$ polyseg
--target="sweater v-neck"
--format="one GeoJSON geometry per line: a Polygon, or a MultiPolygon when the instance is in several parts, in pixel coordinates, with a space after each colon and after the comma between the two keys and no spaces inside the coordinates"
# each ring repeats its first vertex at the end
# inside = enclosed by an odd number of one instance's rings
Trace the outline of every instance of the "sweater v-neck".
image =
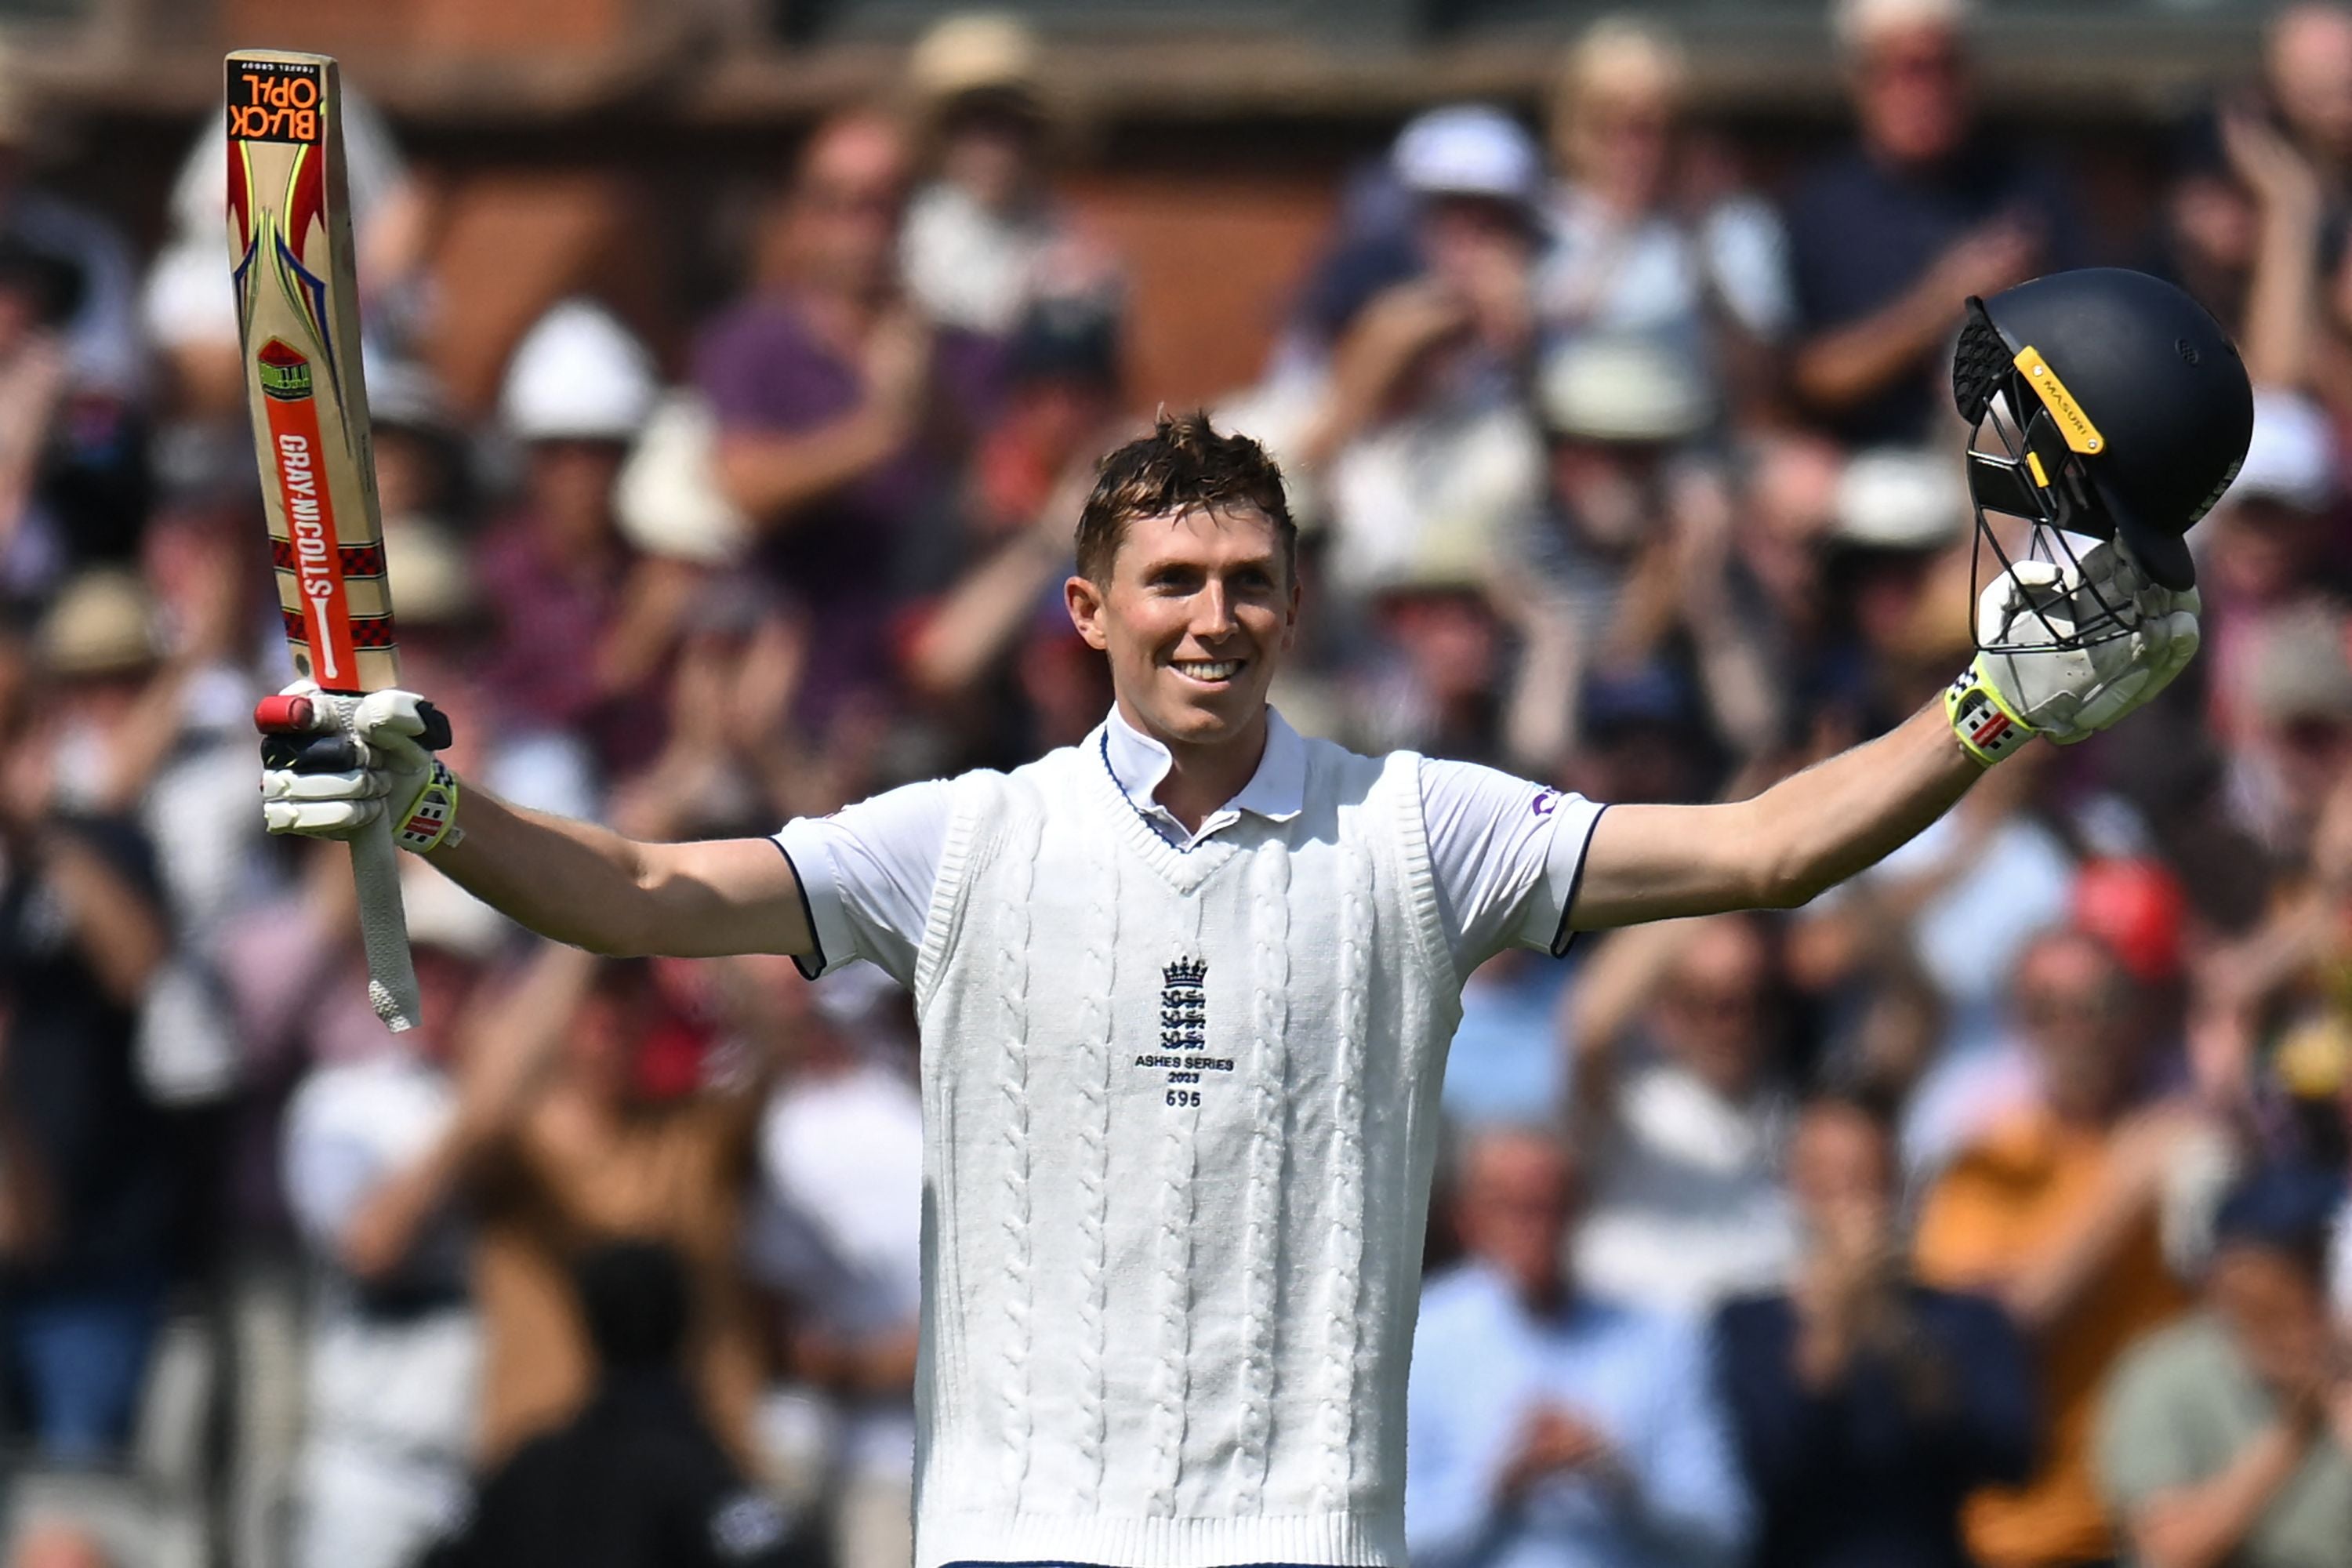
{"type": "Polygon", "coordinates": [[[1103,810],[1110,813],[1120,836],[1154,871],[1180,892],[1188,896],[1199,889],[1237,852],[1229,830],[1181,847],[1170,842],[1135,804],[1109,764],[1106,735],[1098,731],[1092,744],[1085,748],[1082,766],[1094,781],[1093,788],[1103,810]]]}

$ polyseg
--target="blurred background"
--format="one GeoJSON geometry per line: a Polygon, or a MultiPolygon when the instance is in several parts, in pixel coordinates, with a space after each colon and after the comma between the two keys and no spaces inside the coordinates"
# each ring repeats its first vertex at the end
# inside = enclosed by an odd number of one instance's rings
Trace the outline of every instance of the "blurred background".
{"type": "Polygon", "coordinates": [[[760,833],[908,780],[1024,760],[1095,725],[1109,689],[1058,606],[1092,461],[1158,409],[1204,404],[1281,457],[1306,537],[1306,643],[1276,700],[1309,733],[1482,761],[1605,800],[1700,801],[1748,791],[1907,714],[1969,658],[1969,519],[1945,375],[1962,298],[2077,264],[2141,266],[2186,286],[2238,336],[2259,391],[2254,448],[2200,547],[2205,655],[2150,713],[2074,750],[2029,749],[1908,849],[1801,912],[1644,928],[1482,968],[1454,1052],[1410,1436],[1414,1556],[1433,1564],[2352,1564],[2352,1259],[2339,1237],[2352,1135],[2352,7],[2177,1],[1580,4],[1059,0],[984,16],[924,1],[6,0],[0,115],[0,1563],[41,1568],[753,1562],[880,1568],[907,1563],[921,1137],[907,1000],[865,968],[809,984],[782,959],[615,963],[544,948],[415,865],[406,893],[428,1019],[395,1041],[365,1008],[346,857],[262,835],[251,704],[285,680],[226,281],[218,58],[231,45],[328,49],[343,59],[371,399],[406,678],[454,716],[459,772],[510,799],[667,837],[760,833]]]}

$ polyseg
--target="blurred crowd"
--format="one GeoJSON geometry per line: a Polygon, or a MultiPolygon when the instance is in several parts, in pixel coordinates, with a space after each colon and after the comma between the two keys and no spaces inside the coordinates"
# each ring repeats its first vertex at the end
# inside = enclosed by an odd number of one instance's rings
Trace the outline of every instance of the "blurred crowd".
{"type": "MultiPolygon", "coordinates": [[[[1213,409],[1281,458],[1306,536],[1307,628],[1276,700],[1308,733],[1486,762],[1605,801],[1736,795],[1899,720],[1967,662],[1973,538],[1947,374],[1961,300],[2069,265],[2132,264],[2179,280],[2234,332],[2258,388],[2254,443],[2234,489],[2199,530],[2204,655],[2150,712],[2076,749],[2029,748],[1908,848],[1805,910],[1581,937],[1563,962],[1508,953],[1474,974],[1444,1090],[1451,1128],[1413,1376],[1408,1520],[1417,1562],[1455,1566],[2352,1563],[2352,6],[2296,4],[2269,20],[2260,81],[2220,84],[2148,149],[2164,184],[2136,236],[2089,234],[2076,170],[1988,118],[1964,0],[1840,0],[1830,18],[1851,112],[1835,139],[1769,181],[1690,106],[1683,45],[1648,19],[1600,20],[1570,48],[1538,116],[1468,102],[1423,112],[1350,178],[1261,378],[1213,409]]],[[[862,967],[811,984],[783,958],[616,962],[540,945],[417,864],[405,871],[425,1024],[395,1038],[367,1010],[347,857],[261,833],[251,704],[289,676],[265,553],[220,224],[216,129],[194,145],[153,256],[40,184],[15,100],[0,94],[0,1384],[9,1563],[24,1568],[753,1563],[881,1568],[908,1562],[921,1163],[913,1028],[905,996],[862,967]]],[[[825,118],[790,156],[738,293],[667,365],[603,302],[555,302],[516,347],[492,418],[461,416],[424,369],[436,310],[417,180],[390,132],[356,103],[350,146],[376,449],[405,679],[452,716],[454,768],[502,797],[660,837],[760,834],[908,779],[1023,761],[1092,728],[1110,692],[1060,607],[1075,518],[1097,458],[1145,416],[1123,383],[1123,260],[1063,195],[1066,153],[1040,40],[1003,17],[960,16],[923,37],[891,102],[825,118]]]]}

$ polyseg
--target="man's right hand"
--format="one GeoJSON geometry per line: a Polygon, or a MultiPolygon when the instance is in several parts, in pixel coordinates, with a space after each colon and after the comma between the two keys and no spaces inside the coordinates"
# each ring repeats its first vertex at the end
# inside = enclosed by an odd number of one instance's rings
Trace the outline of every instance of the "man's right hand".
{"type": "Polygon", "coordinates": [[[446,718],[416,693],[391,688],[362,697],[325,692],[310,680],[297,680],[265,708],[285,712],[288,700],[308,704],[309,726],[299,730],[267,727],[262,742],[262,791],[266,826],[271,833],[347,839],[390,813],[404,830],[396,836],[404,847],[421,851],[439,845],[455,821],[456,781],[431,753],[451,739],[446,718]]]}

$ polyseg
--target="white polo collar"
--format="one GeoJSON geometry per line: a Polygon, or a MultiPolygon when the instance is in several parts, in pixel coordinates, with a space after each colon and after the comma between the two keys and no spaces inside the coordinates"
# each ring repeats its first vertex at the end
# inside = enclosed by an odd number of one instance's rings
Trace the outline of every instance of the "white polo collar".
{"type": "Polygon", "coordinates": [[[1172,843],[1187,849],[1248,814],[1276,823],[1290,821],[1303,811],[1307,773],[1307,753],[1304,741],[1276,709],[1267,708],[1267,735],[1263,756],[1251,779],[1226,805],[1204,818],[1198,833],[1190,832],[1153,796],[1172,766],[1172,757],[1163,743],[1134,728],[1114,706],[1097,731],[1097,749],[1112,777],[1136,809],[1172,843]]]}

